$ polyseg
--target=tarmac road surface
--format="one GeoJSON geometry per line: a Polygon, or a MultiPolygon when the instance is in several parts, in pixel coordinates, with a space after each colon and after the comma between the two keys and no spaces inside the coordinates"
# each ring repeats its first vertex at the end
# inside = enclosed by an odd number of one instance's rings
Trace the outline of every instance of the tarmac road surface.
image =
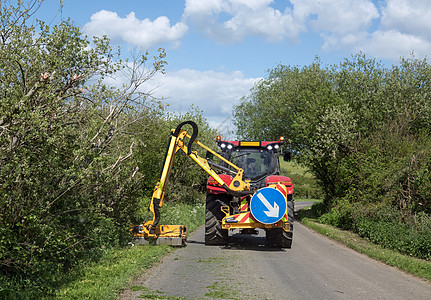
{"type": "MultiPolygon", "coordinates": [[[[137,291],[125,291],[119,298],[124,299],[146,299],[145,294],[152,299],[157,295],[162,299],[431,299],[431,284],[406,274],[355,252],[295,222],[293,244],[291,249],[268,248],[265,244],[265,235],[263,231],[256,235],[231,234],[229,246],[204,246],[204,226],[189,237],[187,247],[178,249],[165,258],[162,263],[145,274],[132,285],[143,287],[137,291]]],[[[296,208],[302,207],[304,203],[296,202],[296,208]]]]}

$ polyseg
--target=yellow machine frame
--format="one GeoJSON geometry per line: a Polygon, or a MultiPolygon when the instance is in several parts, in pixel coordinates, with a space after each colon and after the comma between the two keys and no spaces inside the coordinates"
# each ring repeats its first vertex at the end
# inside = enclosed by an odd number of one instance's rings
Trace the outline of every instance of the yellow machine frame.
{"type": "MultiPolygon", "coordinates": [[[[249,229],[260,228],[264,229],[283,228],[287,232],[291,231],[290,224],[288,220],[287,210],[285,214],[277,223],[271,224],[265,224],[255,221],[251,214],[250,210],[248,206],[250,199],[247,199],[247,197],[242,197],[240,206],[241,208],[239,214],[231,214],[229,206],[222,206],[221,209],[226,215],[223,219],[221,225],[222,229],[226,229],[230,230],[235,229],[249,229]]],[[[278,183],[269,185],[268,187],[273,188],[277,190],[284,189],[284,192],[286,192],[286,187],[282,184],[278,183]]]]}
{"type": "Polygon", "coordinates": [[[194,161],[230,194],[238,197],[251,195],[254,191],[250,191],[249,181],[244,181],[242,177],[243,175],[243,170],[197,140],[198,129],[196,124],[191,121],[186,121],[178,125],[176,129],[172,129],[160,177],[154,189],[149,207],[149,212],[152,212],[153,216],[152,220],[147,221],[140,225],[132,225],[131,228],[132,235],[136,238],[142,238],[154,241],[159,244],[179,245],[177,246],[185,245],[187,236],[186,226],[182,225],[158,225],[160,218],[160,209],[163,205],[164,196],[176,153],[182,151],[194,161]],[[229,187],[212,168],[209,164],[207,160],[199,156],[196,151],[191,151],[191,147],[193,143],[198,145],[220,159],[234,169],[236,173],[229,187]],[[191,125],[194,133],[190,136],[186,131],[181,129],[186,124],[191,125]],[[189,139],[188,145],[183,142],[185,138],[189,139]]]}

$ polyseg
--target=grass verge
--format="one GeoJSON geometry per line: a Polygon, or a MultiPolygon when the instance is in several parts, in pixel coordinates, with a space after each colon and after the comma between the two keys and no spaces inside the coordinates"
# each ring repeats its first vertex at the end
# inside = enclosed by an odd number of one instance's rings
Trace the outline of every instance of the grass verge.
{"type": "Polygon", "coordinates": [[[313,199],[303,198],[299,198],[295,197],[294,200],[297,201],[298,201],[314,202],[315,203],[322,202],[322,200],[320,199],[313,199]]]}
{"type": "MultiPolygon", "coordinates": [[[[71,281],[56,291],[55,296],[47,299],[116,299],[120,291],[129,286],[132,281],[160,260],[164,256],[173,251],[174,248],[163,245],[154,246],[149,245],[110,249],[99,261],[86,264],[79,270],[70,275],[71,281]]],[[[197,229],[205,221],[205,208],[203,204],[180,204],[170,205],[168,204],[163,207],[162,216],[164,224],[185,224],[189,233],[197,229]]]]}
{"type": "Polygon", "coordinates": [[[401,254],[395,251],[384,248],[369,241],[352,232],[343,230],[327,225],[319,223],[316,219],[303,216],[308,213],[305,211],[299,214],[301,221],[301,223],[319,233],[344,244],[350,248],[371,258],[382,262],[390,266],[392,266],[418,277],[431,281],[431,262],[406,255],[401,254]]]}
{"type": "Polygon", "coordinates": [[[163,256],[172,251],[170,247],[161,245],[159,246],[152,246],[147,245],[143,246],[138,246],[122,249],[115,249],[105,255],[99,262],[89,264],[84,266],[79,277],[72,281],[61,289],[56,292],[55,299],[115,299],[120,290],[129,285],[131,280],[160,260],[163,256]]]}

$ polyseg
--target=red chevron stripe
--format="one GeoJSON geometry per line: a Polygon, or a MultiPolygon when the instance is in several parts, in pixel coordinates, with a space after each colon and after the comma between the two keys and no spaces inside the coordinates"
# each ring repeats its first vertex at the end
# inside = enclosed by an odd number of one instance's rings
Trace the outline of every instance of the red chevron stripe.
{"type": "Polygon", "coordinates": [[[246,211],[248,208],[248,203],[243,203],[245,204],[241,206],[240,209],[242,211],[246,211]]]}
{"type": "Polygon", "coordinates": [[[244,222],[249,218],[250,212],[249,212],[247,213],[246,213],[244,217],[239,221],[239,223],[243,223],[244,222]]]}
{"type": "Polygon", "coordinates": [[[285,187],[281,185],[277,184],[276,187],[276,189],[280,191],[286,198],[287,196],[287,191],[285,187]]]}

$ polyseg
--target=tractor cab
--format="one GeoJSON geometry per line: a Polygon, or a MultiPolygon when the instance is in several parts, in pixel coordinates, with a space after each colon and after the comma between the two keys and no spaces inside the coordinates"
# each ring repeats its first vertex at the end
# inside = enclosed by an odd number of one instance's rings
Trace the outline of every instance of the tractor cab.
{"type": "Polygon", "coordinates": [[[273,175],[280,175],[279,155],[281,154],[281,147],[284,142],[284,137],[280,137],[279,141],[263,141],[259,142],[249,141],[227,141],[217,137],[217,143],[221,151],[221,155],[235,165],[243,169],[244,171],[243,178],[250,181],[250,188],[258,188],[266,186],[266,177],[273,175]]]}

